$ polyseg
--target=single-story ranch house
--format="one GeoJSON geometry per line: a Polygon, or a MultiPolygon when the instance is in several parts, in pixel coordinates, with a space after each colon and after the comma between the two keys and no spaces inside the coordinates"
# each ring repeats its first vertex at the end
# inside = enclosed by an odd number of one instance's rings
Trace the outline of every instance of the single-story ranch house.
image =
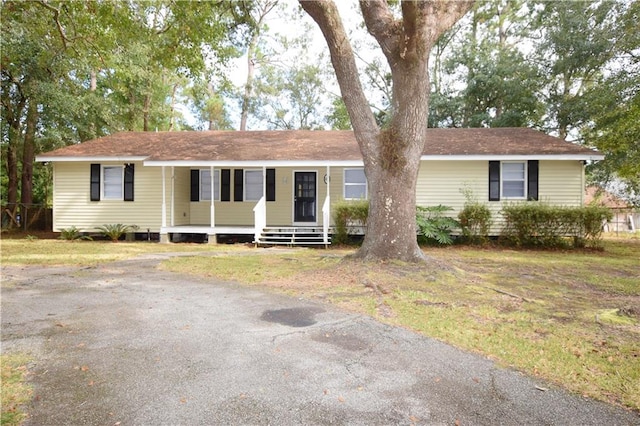
{"type": "MultiPolygon", "coordinates": [[[[123,132],[52,151],[38,156],[36,160],[53,164],[53,231],[74,227],[84,232],[96,232],[97,227],[107,224],[136,225],[137,232],[159,234],[161,241],[167,242],[182,234],[202,234],[215,241],[217,235],[251,235],[258,244],[272,235],[272,242],[289,243],[296,233],[306,235],[306,242],[328,244],[331,232],[331,208],[336,201],[367,198],[369,191],[363,168],[362,157],[352,131],[295,131],[123,132]]],[[[417,204],[427,206],[443,204],[453,208],[455,216],[465,203],[464,192],[471,193],[476,200],[486,202],[497,216],[503,203],[536,200],[568,206],[581,206],[585,200],[584,162],[605,158],[593,150],[527,128],[430,129],[421,161],[417,186],[417,204]]]]}

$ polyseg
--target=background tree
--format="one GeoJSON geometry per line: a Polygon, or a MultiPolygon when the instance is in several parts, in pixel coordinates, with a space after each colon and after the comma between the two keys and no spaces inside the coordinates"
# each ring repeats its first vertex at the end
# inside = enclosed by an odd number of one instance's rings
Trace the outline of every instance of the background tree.
{"type": "Polygon", "coordinates": [[[606,66],[615,57],[620,33],[617,21],[623,7],[624,3],[607,1],[597,2],[575,1],[571,2],[541,2],[537,8],[539,10],[535,23],[538,30],[538,41],[534,46],[533,61],[540,64],[545,88],[541,93],[544,97],[547,109],[546,129],[557,133],[561,138],[566,139],[574,129],[579,134],[580,130],[589,120],[589,109],[586,94],[591,88],[595,87],[606,66]]]}
{"type": "Polygon", "coordinates": [[[536,67],[525,58],[525,53],[520,49],[528,34],[529,9],[526,3],[520,0],[496,0],[476,3],[472,11],[438,42],[433,68],[436,78],[433,87],[434,97],[430,114],[430,126],[435,127],[519,127],[536,125],[542,115],[543,108],[536,95],[541,84],[536,67]]]}
{"type": "Polygon", "coordinates": [[[192,104],[192,110],[200,122],[204,122],[204,130],[229,130],[233,129],[223,94],[230,92],[229,83],[225,81],[217,91],[214,83],[210,78],[208,82],[201,79],[196,79],[186,92],[187,97],[192,104]]]}
{"type": "Polygon", "coordinates": [[[598,149],[606,154],[605,160],[590,166],[590,181],[604,187],[637,206],[640,206],[640,34],[637,30],[637,24],[640,20],[640,3],[632,2],[621,9],[615,18],[617,35],[614,53],[610,66],[606,68],[597,84],[593,85],[585,94],[590,119],[584,133],[585,143],[598,149]]]}
{"type": "Polygon", "coordinates": [[[329,114],[326,118],[327,122],[333,130],[352,130],[352,129],[348,113],[344,102],[341,97],[335,97],[332,103],[331,110],[329,114]]]}
{"type": "Polygon", "coordinates": [[[252,103],[254,100],[254,88],[255,68],[257,63],[265,61],[259,46],[260,38],[264,32],[268,31],[268,27],[265,22],[268,15],[273,12],[277,5],[277,1],[273,0],[259,0],[255,2],[255,6],[252,12],[249,16],[252,21],[252,25],[248,28],[249,41],[247,48],[246,58],[247,64],[247,77],[244,86],[244,92],[242,97],[241,106],[240,131],[247,130],[247,122],[250,111],[254,109],[252,103]]]}
{"type": "Polygon", "coordinates": [[[368,30],[377,41],[390,67],[393,87],[389,117],[383,129],[378,126],[363,90],[354,55],[336,6],[332,1],[300,1],[301,6],[316,22],[321,30],[329,48],[331,59],[345,104],[364,160],[365,171],[371,192],[367,233],[357,256],[363,259],[399,259],[407,261],[425,260],[417,244],[415,214],[415,190],[420,157],[426,141],[429,96],[430,90],[427,65],[430,51],[441,34],[452,26],[472,6],[472,2],[400,2],[400,16],[395,16],[385,0],[360,2],[362,14],[368,30]]]}
{"type": "Polygon", "coordinates": [[[289,130],[298,129],[310,130],[324,128],[324,115],[321,109],[322,102],[325,97],[325,89],[319,66],[308,65],[295,66],[283,69],[275,66],[263,66],[260,77],[256,82],[256,90],[259,95],[255,100],[256,116],[266,122],[268,128],[289,130]]]}

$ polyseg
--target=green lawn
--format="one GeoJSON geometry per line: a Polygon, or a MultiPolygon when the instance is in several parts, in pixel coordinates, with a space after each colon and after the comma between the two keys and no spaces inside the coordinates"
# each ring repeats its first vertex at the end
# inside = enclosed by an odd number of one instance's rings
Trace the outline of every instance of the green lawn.
{"type": "Polygon", "coordinates": [[[464,349],[484,355],[502,364],[555,383],[577,393],[634,409],[640,410],[640,239],[606,239],[604,251],[536,251],[462,247],[426,248],[425,253],[432,259],[428,265],[412,265],[400,263],[357,263],[344,258],[352,249],[256,249],[244,246],[178,244],[166,245],[147,243],[69,242],[50,240],[5,240],[0,244],[3,265],[44,264],[84,265],[123,259],[147,253],[168,252],[193,252],[195,256],[175,257],[163,262],[160,267],[168,270],[232,280],[272,291],[321,300],[351,311],[367,314],[383,322],[406,327],[464,349]],[[213,252],[220,255],[203,257],[196,252],[213,252]]]}

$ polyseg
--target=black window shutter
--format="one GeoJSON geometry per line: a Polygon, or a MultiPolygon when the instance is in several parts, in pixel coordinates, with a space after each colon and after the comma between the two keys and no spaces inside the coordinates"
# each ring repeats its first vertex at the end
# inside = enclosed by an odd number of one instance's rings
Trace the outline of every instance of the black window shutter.
{"type": "Polygon", "coordinates": [[[90,169],[90,201],[100,201],[100,180],[101,168],[100,164],[91,164],[90,169]]]}
{"type": "Polygon", "coordinates": [[[234,172],[234,201],[243,201],[243,169],[235,169],[234,172]]]}
{"type": "Polygon", "coordinates": [[[489,161],[489,201],[500,201],[500,161],[489,161]]]}
{"type": "Polygon", "coordinates": [[[266,169],[266,201],[276,201],[276,176],[275,169],[266,169]]]}
{"type": "Polygon", "coordinates": [[[125,165],[124,172],[124,201],[134,201],[134,166],[133,162],[125,165]]]}
{"type": "Polygon", "coordinates": [[[528,168],[527,185],[527,199],[533,201],[537,201],[539,198],[538,190],[539,174],[539,160],[529,160],[527,170],[528,168]]]}
{"type": "Polygon", "coordinates": [[[230,169],[221,169],[221,201],[230,201],[231,182],[230,175],[230,169]]]}
{"type": "Polygon", "coordinates": [[[195,169],[197,170],[192,169],[191,172],[191,190],[190,201],[195,202],[199,201],[200,185],[200,170],[195,169]]]}

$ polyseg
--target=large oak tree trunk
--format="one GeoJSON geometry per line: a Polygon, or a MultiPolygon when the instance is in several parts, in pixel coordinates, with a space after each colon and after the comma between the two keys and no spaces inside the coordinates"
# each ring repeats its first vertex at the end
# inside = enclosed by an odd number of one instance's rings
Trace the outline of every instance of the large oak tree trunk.
{"type": "Polygon", "coordinates": [[[420,159],[425,144],[428,119],[429,82],[427,66],[430,50],[441,34],[455,23],[472,5],[474,1],[401,1],[402,19],[395,19],[385,0],[360,1],[365,24],[380,46],[391,68],[393,85],[393,93],[389,123],[381,129],[377,125],[361,85],[354,55],[335,4],[331,1],[312,1],[300,0],[301,6],[318,24],[328,44],[332,62],[344,101],[363,157],[366,174],[370,189],[370,206],[365,239],[357,256],[366,260],[382,260],[397,259],[407,261],[423,260],[424,256],[417,243],[416,226],[416,185],[420,159]]]}

